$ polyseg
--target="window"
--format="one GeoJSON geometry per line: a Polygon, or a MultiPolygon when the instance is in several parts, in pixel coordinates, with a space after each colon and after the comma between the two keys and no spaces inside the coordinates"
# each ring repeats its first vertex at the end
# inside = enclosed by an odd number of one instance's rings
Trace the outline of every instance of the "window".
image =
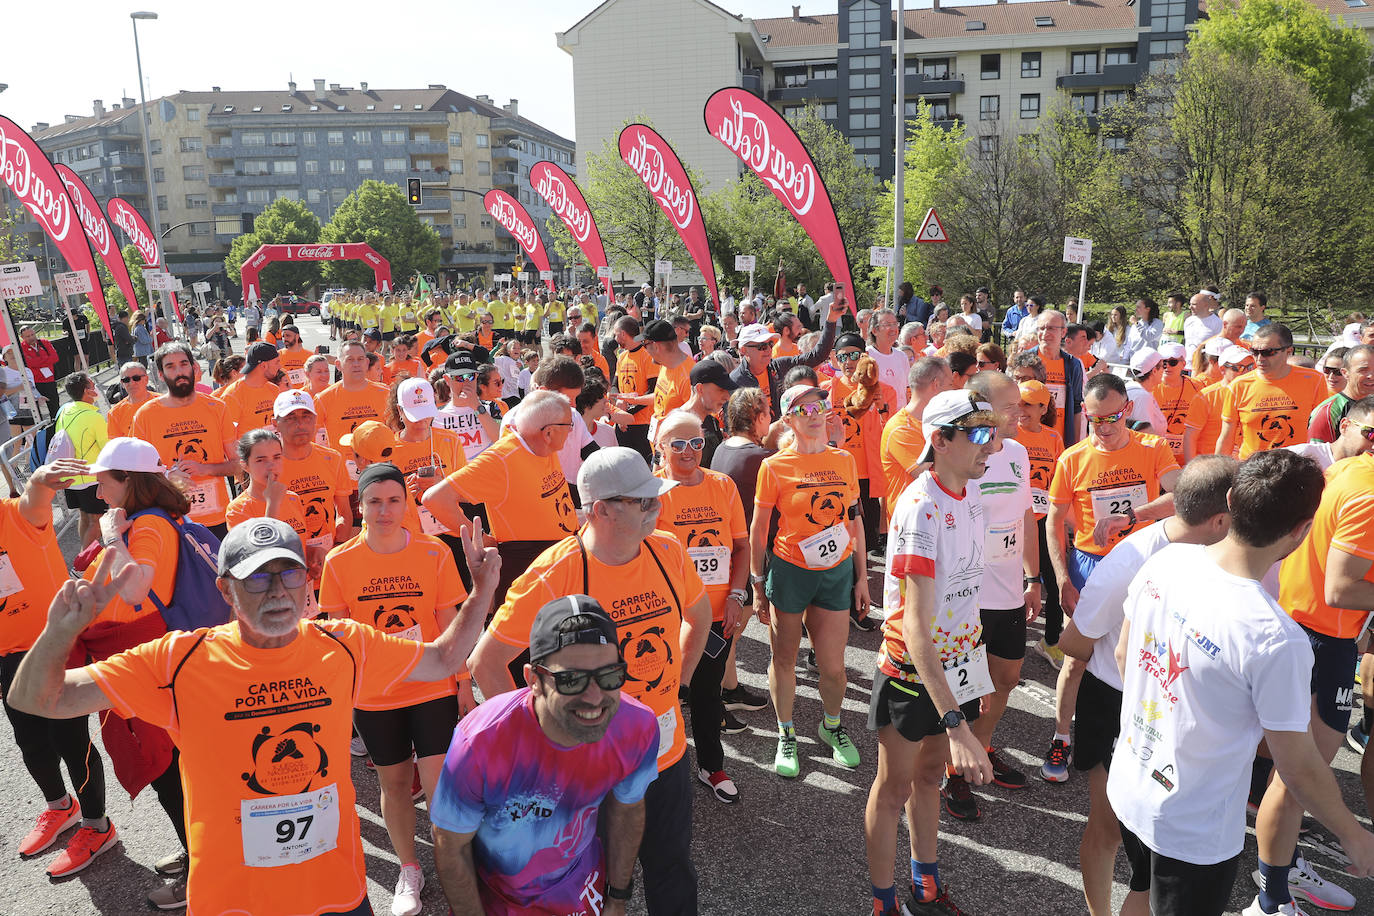
{"type": "Polygon", "coordinates": [[[344,142],[343,131],[327,131],[327,141],[328,145],[343,145],[344,142]]]}
{"type": "Polygon", "coordinates": [[[1095,115],[1097,112],[1097,96],[1095,92],[1092,93],[1076,93],[1071,96],[1071,104],[1072,110],[1088,115],[1095,115]]]}
{"type": "Polygon", "coordinates": [[[275,191],[274,199],[284,199],[300,201],[300,193],[298,189],[279,189],[275,191]]]}
{"type": "Polygon", "coordinates": [[[221,203],[230,204],[234,204],[238,203],[238,195],[236,191],[231,191],[226,193],[221,203]]]}
{"type": "Polygon", "coordinates": [[[192,222],[188,228],[191,235],[211,235],[211,224],[202,221],[192,222]]]}
{"type": "Polygon", "coordinates": [[[455,229],[466,229],[466,214],[459,213],[453,215],[452,219],[453,225],[455,229]]]}
{"type": "Polygon", "coordinates": [[[882,30],[881,11],[875,0],[857,0],[850,7],[848,14],[849,48],[854,49],[878,48],[882,30]]]}
{"type": "Polygon", "coordinates": [[[272,131],[270,137],[271,145],[278,146],[294,145],[296,142],[296,136],[294,131],[272,131]]]}
{"type": "Polygon", "coordinates": [[[162,145],[160,140],[154,139],[149,142],[149,148],[150,154],[157,155],[162,153],[162,145]]]}
{"type": "Polygon", "coordinates": [[[264,132],[245,132],[240,135],[240,143],[244,146],[264,146],[266,142],[266,138],[264,132]]]}
{"type": "Polygon", "coordinates": [[[875,89],[879,87],[880,75],[876,73],[870,73],[866,74],[851,74],[849,77],[849,88],[852,90],[869,89],[875,89]]]}
{"type": "Polygon", "coordinates": [[[205,180],[205,166],[196,165],[192,166],[183,166],[183,176],[184,180],[193,181],[201,181],[205,180]]]}
{"type": "Polygon", "coordinates": [[[159,195],[157,198],[157,209],[160,211],[164,211],[168,209],[168,197],[159,195]]]}
{"type": "Polygon", "coordinates": [[[1098,51],[1093,51],[1085,51],[1073,52],[1071,56],[1071,74],[1098,74],[1098,51]]]}
{"type": "Polygon", "coordinates": [[[347,190],[344,188],[332,188],[330,191],[330,199],[333,204],[339,204],[343,202],[347,195],[347,190]]]}
{"type": "Polygon", "coordinates": [[[394,129],[390,130],[381,130],[381,141],[386,144],[402,144],[406,143],[408,138],[407,131],[403,129],[398,130],[394,129]]]}
{"type": "Polygon", "coordinates": [[[920,66],[918,58],[909,58],[905,63],[903,70],[904,75],[913,76],[920,74],[920,66]]]}
{"type": "Polygon", "coordinates": [[[907,118],[913,118],[917,116],[919,112],[919,101],[908,100],[904,100],[904,107],[903,116],[907,118]]]}
{"type": "Polygon", "coordinates": [[[949,105],[949,101],[946,99],[928,100],[932,120],[950,120],[949,105]]]}
{"type": "Polygon", "coordinates": [[[993,159],[997,156],[999,147],[999,138],[995,135],[991,136],[983,136],[979,137],[979,158],[983,160],[989,160],[993,159]]]}
{"type": "Polygon", "coordinates": [[[1041,52],[1023,52],[1021,55],[1021,78],[1038,78],[1041,74],[1041,52]]]}
{"type": "Polygon", "coordinates": [[[208,208],[208,196],[204,194],[189,194],[185,196],[185,204],[188,209],[199,209],[208,208]]]}
{"type": "Polygon", "coordinates": [[[318,174],[320,163],[318,160],[308,160],[304,162],[304,174],[318,174]]]}
{"type": "Polygon", "coordinates": [[[197,108],[192,108],[188,107],[185,112],[187,120],[192,122],[201,120],[201,111],[197,108]]]}
{"type": "Polygon", "coordinates": [[[1103,141],[1104,148],[1110,151],[1117,152],[1125,151],[1127,147],[1126,138],[1117,136],[1115,137],[1106,137],[1103,141]]]}
{"type": "Polygon", "coordinates": [[[808,77],[807,73],[804,69],[781,73],[781,85],[785,88],[794,88],[807,86],[808,81],[808,77]]]}
{"type": "Polygon", "coordinates": [[[343,174],[345,171],[345,160],[341,159],[331,159],[329,162],[329,172],[332,174],[343,174]]]}
{"type": "Polygon", "coordinates": [[[804,109],[802,106],[785,106],[782,110],[783,117],[787,120],[792,121],[801,116],[804,109]]]}
{"type": "Polygon", "coordinates": [[[353,135],[353,142],[357,144],[369,144],[372,142],[370,130],[356,130],[353,135]]]}
{"type": "Polygon", "coordinates": [[[367,159],[361,159],[357,160],[357,169],[360,173],[365,172],[369,173],[373,171],[373,160],[369,158],[367,159]]]}
{"type": "Polygon", "coordinates": [[[1054,24],[1054,19],[1050,16],[1038,16],[1034,18],[1034,25],[1037,27],[1052,27],[1054,24]]]}
{"type": "Polygon", "coordinates": [[[316,204],[321,202],[322,193],[321,189],[315,188],[309,188],[306,193],[306,199],[307,203],[316,204]]]}
{"type": "Polygon", "coordinates": [[[949,80],[949,67],[950,59],[946,58],[930,58],[922,61],[922,76],[927,80],[949,80]]]}
{"type": "Polygon", "coordinates": [[[861,69],[877,69],[879,66],[879,55],[870,54],[868,55],[854,55],[849,57],[850,70],[861,69]]]}
{"type": "Polygon", "coordinates": [[[838,115],[837,103],[833,102],[821,103],[816,106],[818,115],[821,119],[833,121],[837,119],[838,115]]]}
{"type": "Polygon", "coordinates": [[[520,191],[520,201],[525,204],[529,204],[530,202],[529,192],[524,190],[520,191]]]}
{"type": "Polygon", "coordinates": [[[833,79],[837,79],[837,67],[834,65],[823,65],[821,66],[813,66],[812,71],[811,78],[816,80],[833,79]]]}
{"type": "Polygon", "coordinates": [[[856,163],[866,168],[875,169],[879,166],[879,156],[875,154],[856,154],[854,158],[856,163]]]}
{"type": "Polygon", "coordinates": [[[1020,98],[1020,117],[1023,119],[1035,119],[1039,117],[1040,113],[1040,94],[1022,94],[1020,98]]]}
{"type": "Polygon", "coordinates": [[[1169,40],[1150,40],[1149,52],[1152,58],[1163,56],[1174,56],[1182,54],[1186,41],[1182,39],[1173,39],[1169,40]]]}
{"type": "Polygon", "coordinates": [[[460,175],[464,173],[464,161],[460,159],[449,159],[449,170],[454,174],[460,175]]]}
{"type": "Polygon", "coordinates": [[[881,138],[877,136],[863,136],[861,137],[850,137],[850,145],[856,150],[872,150],[880,148],[881,144],[881,138]]]}
{"type": "Polygon", "coordinates": [[[292,159],[283,159],[279,160],[274,160],[272,164],[272,170],[274,174],[285,175],[296,175],[298,170],[296,161],[292,159]]]}
{"type": "Polygon", "coordinates": [[[1151,30],[1157,32],[1183,32],[1185,27],[1185,0],[1153,0],[1151,7],[1151,30]]]}
{"type": "Polygon", "coordinates": [[[159,183],[165,182],[165,168],[153,168],[153,174],[154,182],[159,183]]]}
{"type": "Polygon", "coordinates": [[[489,148],[489,135],[485,134],[476,134],[476,146],[479,148],[489,148]]]}
{"type": "Polygon", "coordinates": [[[490,161],[485,160],[481,160],[477,162],[478,168],[477,174],[480,176],[489,176],[491,173],[491,166],[490,161]]]}
{"type": "Polygon", "coordinates": [[[301,142],[302,140],[303,145],[310,146],[314,146],[316,143],[316,133],[313,131],[307,131],[302,133],[301,142]]]}
{"type": "Polygon", "coordinates": [[[980,20],[969,20],[965,22],[965,31],[981,31],[986,29],[986,25],[984,21],[980,20]]]}
{"type": "Polygon", "coordinates": [[[451,147],[462,147],[463,143],[463,136],[461,132],[450,132],[448,136],[448,142],[451,147]]]}
{"type": "Polygon", "coordinates": [[[493,228],[492,217],[483,215],[479,221],[480,228],[488,230],[493,228]]]}
{"type": "Polygon", "coordinates": [[[880,115],[876,114],[851,114],[849,118],[849,130],[875,129],[880,127],[880,115]]]}
{"type": "Polygon", "coordinates": [[[265,175],[269,173],[269,163],[265,160],[244,160],[242,169],[243,175],[254,176],[265,175]]]}
{"type": "Polygon", "coordinates": [[[1130,65],[1136,63],[1136,48],[1132,46],[1128,47],[1110,48],[1105,51],[1105,66],[1111,66],[1130,65]]]}
{"type": "MultiPolygon", "coordinates": [[[[415,158],[413,166],[414,170],[419,171],[434,171],[433,160],[426,158],[415,158]]],[[[528,169],[526,169],[526,173],[528,173],[528,169]]]]}
{"type": "Polygon", "coordinates": [[[980,96],[980,120],[987,121],[993,121],[998,120],[1000,104],[1000,96],[992,95],[990,96],[980,96]]]}
{"type": "Polygon", "coordinates": [[[981,79],[1000,79],[1001,59],[1000,54],[983,54],[981,57],[981,79]]]}
{"type": "Polygon", "coordinates": [[[868,95],[870,96],[856,96],[851,98],[850,103],[850,111],[868,109],[875,109],[879,108],[880,100],[878,96],[868,95]]]}
{"type": "Polygon", "coordinates": [[[456,202],[463,202],[465,199],[465,191],[455,189],[450,191],[451,199],[456,202]]]}
{"type": "Polygon", "coordinates": [[[180,150],[183,152],[199,152],[203,150],[203,141],[201,137],[182,137],[180,140],[180,150]]]}
{"type": "Polygon", "coordinates": [[[270,191],[267,189],[248,189],[245,193],[245,199],[248,204],[266,204],[270,202],[270,191]]]}
{"type": "Polygon", "coordinates": [[[383,170],[389,172],[403,172],[407,170],[407,160],[404,158],[387,158],[383,160],[383,170]]]}
{"type": "Polygon", "coordinates": [[[1111,89],[1103,91],[1102,106],[1104,109],[1123,104],[1128,100],[1128,90],[1122,89],[1111,89]]]}

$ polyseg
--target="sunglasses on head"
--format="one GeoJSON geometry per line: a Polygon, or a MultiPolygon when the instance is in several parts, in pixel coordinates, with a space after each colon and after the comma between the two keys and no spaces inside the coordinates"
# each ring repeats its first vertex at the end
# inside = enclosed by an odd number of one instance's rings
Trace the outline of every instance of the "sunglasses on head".
{"type": "Polygon", "coordinates": [[[803,417],[813,417],[825,413],[829,408],[829,403],[824,399],[809,402],[792,407],[786,412],[788,416],[803,417]]]}
{"type": "Polygon", "coordinates": [[[1115,423],[1121,420],[1127,414],[1127,408],[1111,414],[1095,415],[1089,415],[1087,419],[1090,424],[1095,425],[1106,425],[1115,423]]]}
{"type": "Polygon", "coordinates": [[[995,432],[995,426],[972,426],[948,425],[940,428],[945,432],[947,438],[952,438],[953,434],[961,431],[966,434],[970,443],[980,446],[989,443],[993,439],[995,432]]]}
{"type": "Polygon", "coordinates": [[[1256,357],[1267,358],[1282,353],[1288,349],[1288,347],[1273,347],[1269,348],[1256,348],[1251,351],[1256,357]]]}
{"type": "Polygon", "coordinates": [[[699,451],[704,448],[705,441],[704,437],[694,437],[689,439],[685,439],[679,438],[670,440],[668,443],[670,449],[676,453],[683,453],[688,450],[699,451]]]}
{"type": "Polygon", "coordinates": [[[301,567],[293,567],[277,572],[262,571],[253,573],[239,580],[247,593],[260,594],[268,591],[274,577],[279,577],[283,586],[290,589],[299,588],[306,584],[308,577],[307,569],[301,567]]]}
{"type": "Polygon", "coordinates": [[[568,696],[580,695],[585,692],[591,680],[595,679],[600,689],[607,691],[621,689],[627,678],[627,664],[622,661],[595,670],[573,669],[553,670],[541,665],[531,666],[537,671],[552,678],[557,692],[561,695],[568,696]]]}

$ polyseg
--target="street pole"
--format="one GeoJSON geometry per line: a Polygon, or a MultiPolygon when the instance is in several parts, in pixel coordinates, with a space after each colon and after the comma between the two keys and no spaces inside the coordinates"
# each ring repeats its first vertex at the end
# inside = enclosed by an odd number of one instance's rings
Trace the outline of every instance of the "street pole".
{"type": "MultiPolygon", "coordinates": [[[[896,88],[895,95],[896,117],[896,144],[894,174],[894,255],[892,273],[892,295],[887,305],[895,310],[897,291],[903,281],[904,243],[904,158],[905,148],[904,93],[905,64],[904,59],[904,0],[897,0],[895,52],[896,50],[896,88]]],[[[898,315],[898,322],[903,321],[903,315],[898,315]]]]}
{"type": "MultiPolygon", "coordinates": [[[[144,140],[145,164],[145,176],[149,194],[149,208],[153,233],[153,240],[158,256],[159,266],[164,272],[168,270],[165,253],[161,243],[160,220],[158,211],[156,190],[153,175],[146,94],[141,66],[141,57],[137,29],[137,21],[141,19],[154,20],[158,18],[156,13],[143,11],[130,13],[134,37],[137,69],[139,81],[141,108],[139,118],[144,140]]],[[[158,291],[158,300],[169,327],[174,327],[174,316],[168,298],[164,291],[158,291]]],[[[135,302],[130,308],[136,307],[135,302]]]]}
{"type": "Polygon", "coordinates": [[[1081,324],[1083,320],[1083,315],[1085,303],[1086,283],[1086,276],[1088,264],[1085,260],[1082,266],[1081,270],[1076,322],[1081,324]]]}

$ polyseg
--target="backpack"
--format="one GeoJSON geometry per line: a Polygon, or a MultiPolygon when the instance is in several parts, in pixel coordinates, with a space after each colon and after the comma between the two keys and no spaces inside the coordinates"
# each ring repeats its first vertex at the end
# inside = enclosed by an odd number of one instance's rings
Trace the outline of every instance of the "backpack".
{"type": "MultiPolygon", "coordinates": [[[[178,522],[162,509],[150,508],[132,514],[130,521],[144,515],[155,515],[165,520],[177,530],[180,540],[173,594],[170,603],[164,605],[151,590],[148,596],[163,617],[168,630],[192,630],[228,623],[232,618],[231,608],[217,588],[217,555],[221,541],[203,525],[184,519],[178,522]]],[[[124,536],[127,545],[128,532],[124,536]]]]}
{"type": "Polygon", "coordinates": [[[34,433],[30,462],[30,471],[35,472],[41,467],[51,461],[76,457],[74,445],[64,429],[55,429],[43,426],[34,433]]]}

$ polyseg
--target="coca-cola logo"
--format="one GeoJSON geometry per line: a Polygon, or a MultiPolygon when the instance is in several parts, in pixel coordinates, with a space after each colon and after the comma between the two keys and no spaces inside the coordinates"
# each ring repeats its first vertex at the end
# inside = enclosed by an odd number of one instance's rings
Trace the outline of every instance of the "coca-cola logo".
{"type": "Polygon", "coordinates": [[[494,219],[510,232],[527,252],[533,253],[540,245],[540,239],[534,226],[524,221],[516,209],[514,202],[503,196],[493,195],[488,202],[488,209],[494,219]]]}
{"type": "MultiPolygon", "coordinates": [[[[88,197],[85,187],[63,173],[59,172],[61,179],[76,207],[81,224],[86,235],[94,245],[103,258],[108,258],[111,253],[111,239],[108,224],[97,209],[92,210],[87,204],[88,197]]],[[[93,198],[90,203],[95,204],[93,198]]]]}
{"type": "MultiPolygon", "coordinates": [[[[722,119],[710,127],[710,132],[749,166],[784,200],[797,216],[807,215],[814,201],[818,179],[810,162],[797,163],[785,151],[773,143],[765,115],[745,109],[740,98],[730,98],[728,111],[722,119]]],[[[774,114],[770,108],[766,114],[774,114]]]]}
{"type": "Polygon", "coordinates": [[[335,257],[335,251],[334,246],[301,246],[294,248],[294,255],[292,246],[287,247],[287,259],[331,259],[335,257]]]}
{"type": "Polygon", "coordinates": [[[630,148],[622,151],[622,156],[626,162],[639,176],[659,203],[663,206],[678,229],[684,229],[692,224],[696,211],[694,194],[684,174],[680,177],[668,174],[668,159],[642,129],[634,129],[630,136],[631,143],[630,148]]]}
{"type": "Polygon", "coordinates": [[[129,205],[119,198],[112,198],[107,205],[111,220],[128,236],[139,252],[147,267],[156,267],[159,263],[157,246],[141,217],[129,205]]]}
{"type": "Polygon", "coordinates": [[[0,123],[0,177],[20,201],[44,226],[51,238],[58,243],[65,241],[71,227],[71,204],[65,192],[35,172],[30,153],[24,142],[28,140],[27,135],[11,136],[6,123],[0,123]]]}
{"type": "Polygon", "coordinates": [[[545,164],[539,163],[532,174],[536,192],[549,203],[551,207],[563,221],[579,244],[587,242],[594,225],[593,216],[581,200],[581,195],[575,191],[570,192],[563,178],[545,164]]]}

